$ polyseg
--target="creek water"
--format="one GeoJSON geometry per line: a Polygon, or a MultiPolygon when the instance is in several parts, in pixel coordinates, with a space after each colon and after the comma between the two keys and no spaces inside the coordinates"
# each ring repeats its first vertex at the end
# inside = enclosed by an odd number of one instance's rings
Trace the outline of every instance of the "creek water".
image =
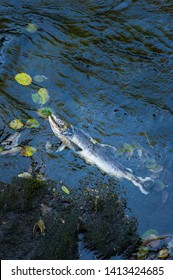
{"type": "MultiPolygon", "coordinates": [[[[172,234],[173,230],[172,216],[173,212],[173,174],[172,170],[173,162],[173,69],[173,39],[172,35],[173,17],[173,6],[172,1],[141,1],[129,0],[125,1],[81,0],[17,1],[1,0],[0,15],[0,38],[1,42],[0,63],[1,86],[0,103],[0,123],[2,136],[15,133],[8,125],[15,117],[25,122],[30,118],[38,119],[40,126],[35,129],[23,129],[21,140],[36,148],[34,159],[40,165],[41,171],[46,177],[64,184],[75,191],[80,187],[80,181],[93,176],[97,178],[108,176],[103,174],[93,166],[88,165],[69,150],[65,150],[53,157],[47,154],[45,146],[47,142],[54,143],[59,143],[58,139],[54,136],[48,122],[37,114],[40,105],[34,103],[31,97],[40,87],[45,87],[49,92],[50,100],[44,105],[50,107],[65,120],[82,129],[100,142],[114,146],[118,151],[118,161],[125,166],[132,169],[135,174],[142,177],[151,176],[157,183],[150,190],[149,195],[144,195],[130,182],[124,180],[119,183],[118,190],[126,200],[131,215],[137,219],[139,236],[149,229],[155,229],[159,235],[172,234]],[[14,80],[14,76],[22,71],[32,76],[41,75],[47,78],[42,82],[36,82],[27,87],[20,85],[14,80]],[[34,24],[37,28],[34,33],[27,30],[28,24],[34,24]]],[[[2,182],[9,182],[11,178],[30,169],[31,159],[18,154],[2,156],[0,164],[2,182]]],[[[117,183],[115,179],[115,193],[117,183]]]]}

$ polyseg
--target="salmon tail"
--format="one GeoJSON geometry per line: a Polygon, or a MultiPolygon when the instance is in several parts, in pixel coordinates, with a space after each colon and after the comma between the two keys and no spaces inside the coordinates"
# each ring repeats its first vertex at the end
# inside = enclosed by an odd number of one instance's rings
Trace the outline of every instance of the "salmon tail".
{"type": "Polygon", "coordinates": [[[145,183],[145,182],[149,181],[153,181],[151,182],[155,181],[150,177],[141,178],[143,177],[141,177],[133,176],[132,179],[133,184],[138,187],[143,194],[147,195],[149,192],[145,190],[145,186],[147,189],[147,187],[145,183]]]}

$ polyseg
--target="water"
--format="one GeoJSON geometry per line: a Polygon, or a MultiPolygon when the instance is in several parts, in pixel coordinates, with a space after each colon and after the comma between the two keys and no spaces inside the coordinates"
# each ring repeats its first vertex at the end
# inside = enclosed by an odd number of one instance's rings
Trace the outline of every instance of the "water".
{"type": "MultiPolygon", "coordinates": [[[[41,107],[33,102],[31,95],[38,90],[38,86],[33,84],[27,87],[20,86],[13,78],[18,72],[25,72],[32,77],[36,75],[44,75],[47,79],[39,85],[48,89],[51,99],[44,105],[50,107],[73,125],[83,129],[93,137],[104,143],[114,146],[119,149],[126,143],[130,145],[136,144],[142,148],[142,155],[136,154],[137,150],[130,158],[123,154],[119,159],[122,164],[133,169],[135,174],[141,176],[150,176],[154,174],[144,166],[146,158],[156,159],[157,164],[163,166],[163,171],[155,174],[167,187],[163,190],[152,190],[148,196],[144,196],[135,186],[125,180],[120,183],[122,192],[126,191],[127,206],[131,209],[131,214],[137,218],[139,235],[151,228],[157,230],[160,235],[173,232],[172,216],[173,212],[172,200],[173,196],[172,152],[173,132],[173,95],[172,91],[173,81],[173,48],[172,31],[173,19],[172,14],[173,8],[172,1],[111,1],[66,1],[13,1],[1,1],[0,22],[0,39],[1,43],[0,64],[1,68],[0,123],[2,129],[5,125],[4,133],[14,133],[7,125],[13,118],[19,118],[24,122],[31,117],[35,118],[41,123],[40,127],[34,130],[24,129],[22,139],[38,149],[34,159],[41,167],[42,171],[46,177],[57,181],[61,181],[72,188],[78,188],[82,179],[93,174],[99,177],[103,176],[97,169],[86,164],[67,150],[52,158],[46,154],[45,145],[47,141],[58,142],[55,138],[47,121],[37,115],[36,110],[41,107]],[[35,33],[31,33],[26,30],[27,23],[33,23],[39,28],[35,33]]],[[[28,170],[32,159],[18,156],[1,156],[1,181],[9,182],[13,176],[28,170]]]]}

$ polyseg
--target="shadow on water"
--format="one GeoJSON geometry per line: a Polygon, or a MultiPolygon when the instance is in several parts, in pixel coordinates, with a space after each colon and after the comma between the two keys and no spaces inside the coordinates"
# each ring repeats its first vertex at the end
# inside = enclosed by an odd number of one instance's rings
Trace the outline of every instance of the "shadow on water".
{"type": "MultiPolygon", "coordinates": [[[[15,155],[1,155],[0,167],[1,171],[1,181],[5,184],[10,184],[12,178],[20,173],[30,170],[56,182],[61,182],[77,193],[81,182],[86,181],[83,188],[87,187],[87,178],[96,178],[100,182],[109,176],[103,175],[95,168],[86,164],[70,151],[66,150],[58,154],[48,152],[45,146],[50,143],[59,144],[59,140],[54,136],[47,121],[37,114],[37,110],[45,106],[50,107],[67,121],[84,130],[100,142],[109,144],[117,148],[118,161],[125,166],[132,169],[137,176],[151,176],[155,182],[152,187],[148,196],[144,196],[130,182],[124,181],[120,183],[120,193],[125,193],[127,207],[131,209],[131,214],[136,220],[137,234],[141,237],[144,232],[152,229],[158,237],[173,233],[172,215],[173,211],[172,201],[173,191],[172,185],[173,177],[172,171],[173,113],[172,77],[173,55],[172,25],[173,21],[171,12],[173,8],[171,1],[137,1],[133,0],[121,1],[80,1],[67,0],[63,1],[24,1],[2,0],[0,15],[0,120],[0,143],[15,132],[8,125],[15,118],[19,119],[25,124],[30,117],[36,119],[40,125],[36,128],[23,127],[21,131],[20,146],[29,145],[35,147],[38,151],[31,157],[24,157],[19,153],[15,155]],[[14,76],[23,71],[31,76],[41,75],[47,78],[40,82],[36,82],[33,78],[33,83],[26,87],[19,84],[14,80],[14,76]],[[41,87],[48,89],[50,98],[46,104],[41,106],[33,101],[32,96],[41,87]],[[28,24],[33,24],[35,28],[28,29],[28,24]]],[[[122,251],[117,249],[114,255],[110,248],[111,242],[108,237],[109,245],[100,253],[102,241],[91,245],[92,235],[98,235],[98,229],[102,226],[108,228],[111,223],[117,225],[113,215],[110,211],[97,219],[96,228],[82,238],[90,241],[88,247],[92,251],[84,252],[82,258],[94,258],[90,253],[94,250],[106,258],[112,256],[121,258],[126,247],[125,243],[122,251]],[[108,214],[108,223],[104,224],[108,214]]],[[[118,227],[123,237],[128,236],[126,229],[118,227]]],[[[28,258],[32,256],[22,253],[17,257],[28,258]]],[[[123,215],[130,214],[125,206],[123,215]]],[[[74,233],[74,225],[67,230],[74,233]]],[[[106,190],[105,197],[105,204],[108,199],[106,190]]],[[[116,180],[114,184],[116,193],[116,180]]]]}

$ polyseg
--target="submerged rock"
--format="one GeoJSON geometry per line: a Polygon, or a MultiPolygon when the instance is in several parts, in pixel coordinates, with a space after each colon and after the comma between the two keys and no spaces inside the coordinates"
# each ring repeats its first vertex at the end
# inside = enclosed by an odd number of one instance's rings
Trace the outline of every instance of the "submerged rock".
{"type": "Polygon", "coordinates": [[[90,188],[83,186],[81,190],[67,194],[62,191],[60,186],[57,187],[53,182],[36,180],[32,178],[15,178],[12,184],[6,184],[0,183],[0,205],[1,209],[0,216],[0,227],[1,231],[0,238],[0,259],[79,259],[78,246],[78,234],[83,233],[83,246],[95,252],[97,258],[108,259],[115,255],[122,255],[125,259],[135,250],[139,242],[139,238],[136,231],[136,222],[133,218],[129,218],[124,212],[124,204],[120,201],[110,185],[92,182],[90,188]],[[41,221],[41,225],[38,225],[38,221],[41,221]]]}

